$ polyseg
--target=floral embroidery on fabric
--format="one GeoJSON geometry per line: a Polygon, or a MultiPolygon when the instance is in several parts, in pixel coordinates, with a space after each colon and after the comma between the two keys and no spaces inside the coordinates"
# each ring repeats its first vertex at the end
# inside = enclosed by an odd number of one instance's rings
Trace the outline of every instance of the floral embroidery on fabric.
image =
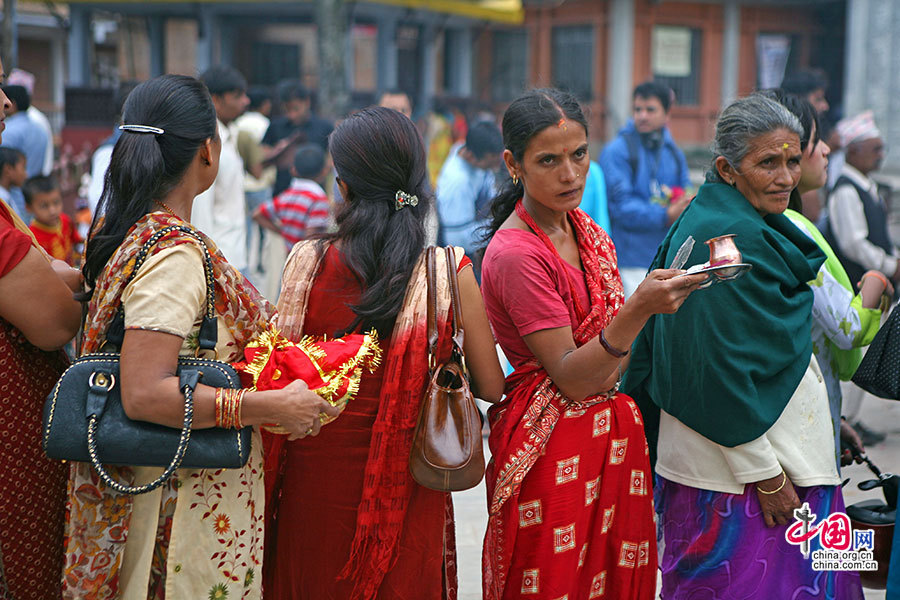
{"type": "MultiPolygon", "coordinates": [[[[237,499],[245,498],[245,508],[249,510],[253,526],[248,530],[235,528],[228,513],[223,510],[222,503],[229,484],[220,479],[224,469],[199,471],[191,474],[193,498],[190,506],[191,510],[199,509],[203,511],[200,520],[209,523],[220,549],[210,555],[210,560],[214,563],[222,576],[233,582],[241,583],[246,588],[254,581],[254,567],[262,566],[259,556],[247,555],[240,550],[244,547],[256,548],[262,544],[264,522],[257,511],[256,502],[248,490],[252,488],[246,467],[239,473],[239,480],[242,490],[237,493],[237,499]]],[[[259,472],[255,466],[248,465],[251,476],[257,476],[259,472]]]]}
{"type": "Polygon", "coordinates": [[[227,598],[229,593],[227,588],[224,583],[220,583],[213,586],[208,595],[209,600],[218,600],[227,598]]]}
{"type": "MultiPolygon", "coordinates": [[[[150,515],[134,513],[133,496],[120,495],[106,488],[87,463],[71,464],[66,529],[66,559],[63,588],[63,599],[96,598],[106,600],[120,598],[124,548],[131,526],[157,527],[149,581],[134,584],[147,586],[148,598],[164,598],[168,586],[179,597],[225,598],[241,590],[244,598],[260,598],[261,590],[255,574],[261,565],[264,516],[261,505],[264,492],[261,480],[262,464],[259,436],[255,433],[250,460],[243,469],[211,471],[181,469],[162,490],[158,511],[150,515]],[[175,546],[170,547],[173,525],[195,546],[230,545],[227,550],[211,548],[210,564],[190,564],[177,559],[175,546]],[[178,510],[179,491],[198,480],[202,483],[199,495],[196,487],[190,488],[192,502],[217,507],[202,519],[193,511],[178,510]],[[209,515],[226,515],[229,529],[217,538],[214,528],[223,524],[209,515]],[[208,523],[205,532],[199,523],[208,523]]],[[[84,353],[98,352],[105,341],[107,327],[121,301],[121,297],[141,246],[157,231],[169,225],[186,225],[180,218],[160,213],[148,213],[135,224],[98,279],[89,307],[82,341],[84,353]]],[[[219,360],[232,360],[242,352],[244,344],[265,329],[274,312],[271,306],[224,258],[210,239],[203,236],[212,257],[216,316],[223,321],[234,340],[226,353],[219,348],[219,360]]],[[[175,231],[163,236],[148,256],[181,244],[197,243],[194,238],[175,231]]],[[[136,468],[110,467],[113,477],[126,484],[134,483],[136,468]]],[[[197,333],[192,331],[185,345],[189,347],[197,333]]]]}

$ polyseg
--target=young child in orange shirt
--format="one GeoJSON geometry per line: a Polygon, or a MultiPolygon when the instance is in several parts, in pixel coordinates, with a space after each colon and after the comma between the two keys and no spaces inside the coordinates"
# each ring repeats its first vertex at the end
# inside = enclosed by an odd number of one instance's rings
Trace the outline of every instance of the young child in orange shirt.
{"type": "Polygon", "coordinates": [[[38,242],[52,257],[62,260],[76,267],[80,257],[79,246],[83,242],[70,218],[64,213],[61,192],[55,180],[51,177],[39,175],[27,180],[23,186],[26,208],[33,217],[30,228],[38,242]]]}

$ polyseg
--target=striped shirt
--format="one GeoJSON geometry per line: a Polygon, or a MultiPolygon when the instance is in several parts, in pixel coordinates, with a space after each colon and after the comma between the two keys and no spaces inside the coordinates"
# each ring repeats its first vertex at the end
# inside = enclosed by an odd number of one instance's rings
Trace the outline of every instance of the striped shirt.
{"type": "Polygon", "coordinates": [[[324,231],[329,226],[330,207],[328,198],[320,185],[310,180],[295,178],[291,181],[290,187],[270,201],[260,206],[260,213],[278,225],[282,236],[290,246],[304,239],[313,233],[324,231]]]}

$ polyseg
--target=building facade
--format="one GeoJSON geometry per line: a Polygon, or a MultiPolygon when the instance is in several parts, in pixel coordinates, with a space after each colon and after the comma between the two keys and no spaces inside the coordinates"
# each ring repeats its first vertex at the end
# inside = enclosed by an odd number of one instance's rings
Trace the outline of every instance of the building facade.
{"type": "MultiPolygon", "coordinates": [[[[589,109],[594,140],[606,140],[629,118],[633,85],[650,78],[662,79],[675,90],[677,101],[670,118],[674,137],[686,145],[707,145],[720,107],[760,86],[778,85],[784,72],[803,67],[821,67],[831,74],[830,101],[839,106],[842,97],[847,0],[712,0],[685,2],[666,0],[564,0],[474,0],[373,0],[349,3],[348,82],[360,104],[370,99],[380,90],[399,87],[410,93],[422,111],[437,97],[463,98],[498,112],[525,88],[551,85],[571,89],[589,109]]],[[[70,18],[68,84],[101,85],[91,63],[94,24],[114,20],[118,25],[118,78],[137,81],[166,72],[194,74],[219,61],[237,66],[251,83],[270,84],[292,76],[315,88],[318,80],[316,36],[312,2],[192,2],[77,1],[69,3],[70,18]]]]}
{"type": "Polygon", "coordinates": [[[631,115],[631,91],[636,84],[652,78],[665,82],[675,91],[676,100],[669,124],[677,141],[687,144],[708,144],[719,109],[734,99],[758,88],[777,86],[785,72],[804,67],[824,68],[831,76],[830,99],[839,104],[843,88],[844,0],[782,1],[725,0],[698,2],[676,2],[668,0],[573,0],[562,2],[527,1],[524,27],[492,25],[482,37],[480,50],[493,57],[494,62],[480,62],[478,72],[480,97],[500,104],[512,98],[521,87],[557,86],[571,89],[590,110],[591,124],[599,139],[611,137],[631,115]]]}

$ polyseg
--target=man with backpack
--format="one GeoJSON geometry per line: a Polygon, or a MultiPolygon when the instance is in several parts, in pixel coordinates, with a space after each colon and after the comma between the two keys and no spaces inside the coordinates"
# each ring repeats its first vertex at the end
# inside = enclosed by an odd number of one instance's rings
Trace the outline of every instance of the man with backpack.
{"type": "Polygon", "coordinates": [[[688,167],[683,153],[675,144],[666,126],[673,94],[669,87],[650,81],[638,85],[633,92],[633,117],[603,151],[600,162],[607,183],[611,236],[616,247],[620,272],[627,297],[633,292],[644,278],[659,246],[671,225],[691,201],[691,194],[686,193],[690,185],[688,167]]]}

